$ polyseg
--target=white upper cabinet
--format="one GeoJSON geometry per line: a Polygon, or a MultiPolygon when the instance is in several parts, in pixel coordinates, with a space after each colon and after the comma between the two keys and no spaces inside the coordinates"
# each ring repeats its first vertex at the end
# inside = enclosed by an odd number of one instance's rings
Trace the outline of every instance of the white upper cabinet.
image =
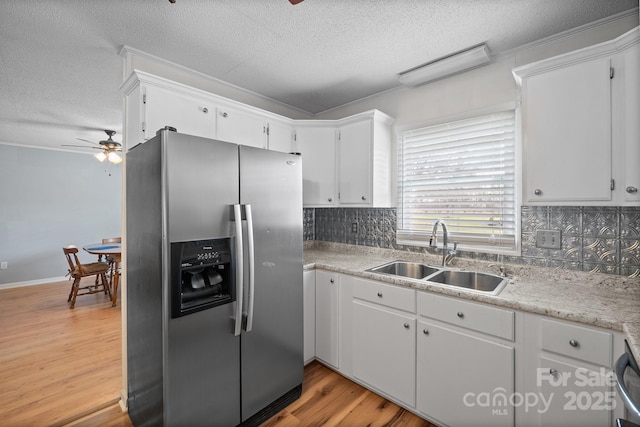
{"type": "Polygon", "coordinates": [[[611,149],[610,58],[599,58],[593,60],[534,75],[523,81],[522,91],[523,128],[525,169],[524,182],[525,186],[524,197],[529,202],[611,201],[611,149]]]}
{"type": "Polygon", "coordinates": [[[625,178],[620,190],[624,191],[624,197],[627,204],[637,205],[640,201],[640,155],[640,47],[638,43],[638,30],[636,30],[636,40],[630,39],[629,42],[635,42],[634,46],[625,50],[623,55],[619,57],[621,73],[620,78],[622,84],[617,89],[622,93],[616,94],[616,98],[621,100],[621,104],[613,105],[614,110],[621,107],[622,112],[615,117],[620,116],[624,122],[618,127],[614,127],[614,131],[621,128],[624,133],[621,137],[624,142],[624,164],[625,178]]]}
{"type": "Polygon", "coordinates": [[[155,137],[157,131],[167,126],[175,128],[178,132],[202,137],[213,138],[215,134],[215,121],[213,116],[215,112],[215,105],[211,100],[191,94],[180,93],[161,87],[147,84],[143,89],[143,102],[144,120],[142,124],[142,128],[145,140],[155,137]]]}
{"type": "Polygon", "coordinates": [[[640,158],[640,140],[638,136],[638,61],[638,28],[617,39],[513,69],[513,73],[521,88],[523,159],[523,203],[529,205],[618,205],[640,203],[640,196],[635,192],[640,174],[636,165],[640,158]]]}
{"type": "Polygon", "coordinates": [[[304,201],[305,207],[347,206],[358,207],[389,207],[393,205],[391,187],[391,125],[394,119],[379,111],[373,110],[338,120],[324,121],[296,121],[295,148],[303,154],[304,201]]]}
{"type": "Polygon", "coordinates": [[[303,182],[303,203],[305,207],[324,207],[336,205],[336,187],[335,148],[336,131],[333,122],[325,122],[323,127],[320,122],[316,123],[305,121],[303,125],[296,126],[295,145],[296,151],[302,154],[303,182]]]}
{"type": "Polygon", "coordinates": [[[293,141],[293,132],[294,128],[292,124],[281,121],[270,120],[267,127],[268,150],[277,151],[287,153],[294,152],[292,143],[293,141]]]}
{"type": "Polygon", "coordinates": [[[338,188],[339,204],[347,206],[380,207],[387,207],[392,206],[391,194],[390,157],[392,118],[376,110],[341,120],[341,124],[338,130],[338,188]]]}
{"type": "Polygon", "coordinates": [[[217,119],[216,131],[216,139],[237,144],[261,148],[267,148],[266,129],[267,121],[264,116],[239,108],[235,108],[227,106],[219,106],[217,109],[216,121],[217,119]]]}
{"type": "Polygon", "coordinates": [[[159,129],[169,126],[182,133],[287,153],[298,152],[303,155],[303,203],[305,207],[351,206],[356,207],[393,207],[391,184],[391,127],[393,119],[380,111],[374,110],[337,120],[295,120],[140,71],[134,71],[122,86],[125,98],[124,142],[127,150],[154,137],[159,129]]]}
{"type": "Polygon", "coordinates": [[[253,107],[246,105],[197,89],[143,72],[135,71],[123,85],[125,100],[125,142],[128,149],[153,137],[159,129],[169,126],[176,128],[177,132],[267,149],[271,144],[278,151],[290,151],[293,120],[253,107]],[[272,129],[274,136],[271,140],[268,136],[272,129]]]}

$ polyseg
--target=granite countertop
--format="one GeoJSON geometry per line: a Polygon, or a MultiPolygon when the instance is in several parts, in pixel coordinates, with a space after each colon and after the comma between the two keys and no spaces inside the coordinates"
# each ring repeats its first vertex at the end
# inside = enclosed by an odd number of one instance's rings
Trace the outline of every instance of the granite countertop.
{"type": "MultiPolygon", "coordinates": [[[[627,340],[636,359],[640,362],[640,279],[614,275],[509,264],[505,264],[511,280],[497,297],[469,290],[368,272],[366,270],[394,260],[415,261],[433,265],[441,265],[441,256],[335,243],[313,242],[305,244],[304,257],[304,269],[321,269],[385,282],[401,286],[424,290],[533,313],[540,314],[622,332],[627,340]]],[[[457,257],[451,267],[498,274],[498,268],[488,262],[457,257]]]]}

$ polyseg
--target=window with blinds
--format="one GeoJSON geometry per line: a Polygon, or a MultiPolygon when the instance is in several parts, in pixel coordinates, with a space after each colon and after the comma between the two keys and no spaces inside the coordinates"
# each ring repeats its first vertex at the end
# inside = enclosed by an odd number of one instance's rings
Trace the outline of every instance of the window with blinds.
{"type": "MultiPolygon", "coordinates": [[[[516,253],[519,239],[518,212],[516,186],[515,111],[511,110],[400,133],[399,142],[399,193],[397,241],[401,244],[423,246],[428,245],[434,222],[439,219],[445,221],[449,232],[449,242],[457,242],[460,248],[490,253],[516,253]]],[[[438,230],[438,242],[442,242],[441,230],[438,230]]]]}

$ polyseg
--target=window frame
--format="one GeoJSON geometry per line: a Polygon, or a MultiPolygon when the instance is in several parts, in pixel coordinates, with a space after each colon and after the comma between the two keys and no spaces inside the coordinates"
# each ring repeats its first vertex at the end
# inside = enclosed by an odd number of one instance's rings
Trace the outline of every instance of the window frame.
{"type": "MultiPolygon", "coordinates": [[[[402,208],[403,186],[402,178],[403,150],[403,138],[405,133],[431,127],[474,118],[486,115],[504,112],[510,110],[514,110],[514,147],[515,163],[514,186],[514,227],[515,239],[514,246],[505,247],[474,244],[468,241],[459,243],[458,249],[472,252],[520,256],[522,244],[521,238],[522,170],[521,117],[520,102],[508,102],[506,103],[470,111],[464,113],[440,117],[432,120],[408,124],[396,127],[396,155],[397,169],[395,174],[397,193],[397,203],[398,207],[396,237],[396,245],[428,247],[431,231],[407,230],[402,230],[402,208]]],[[[438,248],[442,248],[442,232],[439,228],[437,235],[438,248]]],[[[449,245],[450,249],[455,239],[455,232],[450,231],[449,245]]]]}

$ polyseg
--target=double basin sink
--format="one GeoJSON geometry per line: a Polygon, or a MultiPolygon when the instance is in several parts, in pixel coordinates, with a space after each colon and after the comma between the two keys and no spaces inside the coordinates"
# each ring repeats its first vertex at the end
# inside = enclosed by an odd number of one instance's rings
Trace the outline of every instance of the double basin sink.
{"type": "Polygon", "coordinates": [[[507,278],[492,274],[464,270],[450,269],[443,267],[438,267],[414,262],[394,261],[366,270],[374,273],[404,277],[454,287],[463,288],[493,295],[499,294],[509,281],[507,278]]]}

